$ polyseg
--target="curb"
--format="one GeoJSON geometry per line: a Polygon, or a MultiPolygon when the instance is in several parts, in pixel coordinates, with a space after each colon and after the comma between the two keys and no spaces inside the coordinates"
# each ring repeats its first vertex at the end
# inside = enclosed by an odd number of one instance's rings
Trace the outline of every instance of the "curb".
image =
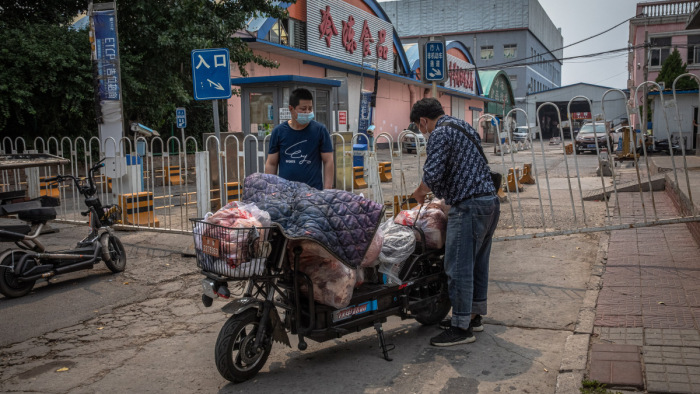
{"type": "Polygon", "coordinates": [[[587,373],[590,344],[594,326],[597,300],[602,283],[602,276],[607,258],[608,243],[610,237],[608,232],[601,234],[598,251],[595,262],[591,270],[591,274],[573,333],[567,337],[564,349],[564,353],[558,373],[555,394],[567,394],[579,392],[582,381],[587,373]]]}

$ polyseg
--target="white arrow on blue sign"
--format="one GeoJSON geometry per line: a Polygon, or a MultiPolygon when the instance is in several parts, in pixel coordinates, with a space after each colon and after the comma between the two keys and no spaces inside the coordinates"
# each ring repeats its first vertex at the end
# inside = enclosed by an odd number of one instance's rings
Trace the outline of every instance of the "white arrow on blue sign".
{"type": "Polygon", "coordinates": [[[445,46],[443,42],[439,41],[430,41],[425,44],[425,67],[426,69],[424,73],[427,81],[442,81],[446,79],[445,60],[445,46]]]}
{"type": "Polygon", "coordinates": [[[176,108],[176,116],[177,128],[186,128],[187,123],[186,122],[186,109],[181,107],[177,107],[179,108],[176,108]]]}
{"type": "Polygon", "coordinates": [[[194,97],[195,100],[204,100],[227,99],[231,97],[229,50],[225,48],[216,48],[214,49],[198,49],[191,52],[192,71],[193,75],[194,97]]]}

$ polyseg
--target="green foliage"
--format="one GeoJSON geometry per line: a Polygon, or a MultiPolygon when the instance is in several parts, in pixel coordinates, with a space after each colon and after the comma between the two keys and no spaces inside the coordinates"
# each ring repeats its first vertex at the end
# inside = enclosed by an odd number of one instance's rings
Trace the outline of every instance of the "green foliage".
{"type": "Polygon", "coordinates": [[[613,392],[607,389],[605,384],[599,382],[595,380],[588,380],[584,379],[582,382],[582,387],[578,390],[580,390],[581,394],[622,394],[619,392],[613,392]]]}
{"type": "Polygon", "coordinates": [[[86,10],[87,6],[87,1],[83,0],[52,0],[48,2],[45,0],[0,0],[0,19],[7,23],[14,24],[34,23],[53,24],[68,24],[77,15],[81,12],[86,10]]]}
{"type": "MultiPolygon", "coordinates": [[[[678,76],[686,73],[686,65],[682,60],[680,54],[675,47],[673,51],[668,57],[662,65],[661,71],[655,81],[658,83],[664,82],[665,86],[664,90],[671,90],[673,87],[673,82],[678,76]]],[[[685,90],[697,89],[699,84],[691,77],[682,77],[676,84],[676,91],[685,90]]]]}
{"type": "Polygon", "coordinates": [[[28,142],[36,137],[41,137],[70,135],[75,136],[87,134],[89,130],[97,130],[94,115],[92,76],[90,65],[90,47],[87,30],[81,32],[69,29],[65,26],[48,24],[26,24],[4,25],[0,22],[0,95],[0,134],[12,137],[23,136],[28,142]]]}
{"type": "MultiPolygon", "coordinates": [[[[198,136],[203,132],[213,132],[212,105],[209,101],[193,101],[190,54],[193,49],[225,47],[229,49],[231,62],[245,76],[245,66],[251,62],[274,68],[275,63],[254,54],[237,35],[251,17],[265,15],[277,18],[284,18],[287,11],[276,6],[277,2],[254,0],[117,0],[118,31],[123,103],[126,121],[137,121],[155,129],[168,136],[175,120],[174,109],[181,106],[187,108],[188,134],[198,136]]],[[[67,28],[74,16],[88,7],[86,0],[1,0],[0,10],[0,134],[14,136],[60,136],[97,135],[93,81],[88,33],[67,28]]],[[[220,110],[222,129],[226,128],[226,110],[220,110]]]]}

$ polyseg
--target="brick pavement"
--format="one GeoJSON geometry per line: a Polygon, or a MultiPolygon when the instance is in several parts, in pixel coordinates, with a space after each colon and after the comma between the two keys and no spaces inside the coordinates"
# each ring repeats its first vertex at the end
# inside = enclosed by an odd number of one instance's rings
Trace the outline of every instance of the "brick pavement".
{"type": "MultiPolygon", "coordinates": [[[[589,378],[618,387],[645,389],[650,393],[700,393],[700,250],[685,223],[647,228],[620,230],[611,232],[606,268],[602,278],[603,285],[599,293],[596,311],[594,332],[598,342],[591,347],[589,378]]],[[[665,218],[680,216],[671,199],[665,192],[654,192],[652,205],[651,195],[645,194],[644,207],[639,193],[622,193],[618,195],[622,220],[640,221],[644,219],[665,218]]]]}

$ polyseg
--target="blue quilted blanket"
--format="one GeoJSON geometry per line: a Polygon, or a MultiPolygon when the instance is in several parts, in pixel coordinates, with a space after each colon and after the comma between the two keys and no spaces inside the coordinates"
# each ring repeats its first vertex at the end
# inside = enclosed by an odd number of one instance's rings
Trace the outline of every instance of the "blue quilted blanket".
{"type": "Polygon", "coordinates": [[[255,203],[259,208],[268,212],[272,221],[281,225],[287,237],[291,239],[306,239],[316,241],[341,261],[353,269],[359,266],[367,250],[384,213],[384,207],[376,202],[346,191],[332,189],[320,191],[305,184],[286,180],[275,175],[256,173],[245,178],[242,201],[246,203],[255,203]]]}

